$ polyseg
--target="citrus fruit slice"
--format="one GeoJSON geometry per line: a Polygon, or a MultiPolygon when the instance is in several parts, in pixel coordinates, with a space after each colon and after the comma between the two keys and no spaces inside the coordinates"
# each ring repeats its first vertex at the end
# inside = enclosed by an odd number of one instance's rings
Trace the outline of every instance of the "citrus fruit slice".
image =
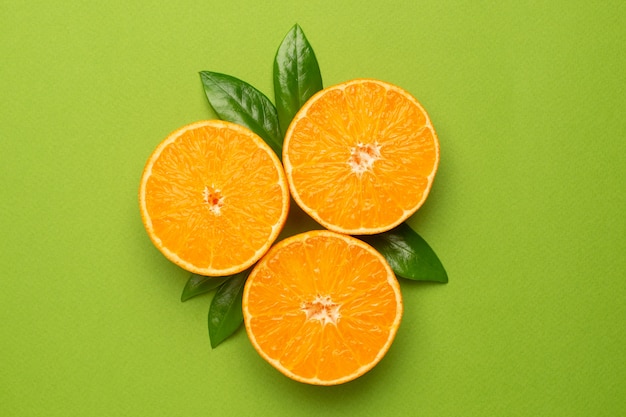
{"type": "Polygon", "coordinates": [[[155,246],[170,260],[186,270],[202,275],[217,276],[233,274],[244,270],[253,264],[266,252],[277,237],[285,223],[289,206],[288,188],[280,161],[268,145],[252,131],[235,124],[218,120],[210,120],[187,125],[169,135],[154,151],[147,162],[141,180],[139,196],[141,214],[146,229],[155,246]]]}
{"type": "Polygon", "coordinates": [[[333,385],[348,382],[366,373],[381,360],[391,345],[400,324],[403,308],[399,284],[387,261],[372,247],[353,237],[326,230],[302,233],[283,240],[270,249],[254,268],[245,284],[242,305],[246,331],[253,346],[263,358],[285,375],[297,381],[318,385],[333,385]]]}
{"type": "Polygon", "coordinates": [[[433,183],[439,160],[439,145],[437,135],[425,110],[417,100],[401,88],[381,81],[366,79],[356,79],[322,90],[308,100],[295,116],[286,134],[283,149],[283,161],[292,196],[299,206],[319,223],[328,229],[349,234],[371,234],[383,232],[398,225],[414,213],[425,201],[433,183]]]}

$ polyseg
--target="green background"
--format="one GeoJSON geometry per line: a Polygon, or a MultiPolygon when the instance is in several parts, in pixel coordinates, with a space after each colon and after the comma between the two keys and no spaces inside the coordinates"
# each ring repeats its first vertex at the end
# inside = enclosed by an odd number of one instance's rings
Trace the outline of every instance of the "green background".
{"type": "Polygon", "coordinates": [[[0,235],[0,415],[5,416],[346,416],[414,415],[433,416],[626,416],[626,3],[574,1],[394,1],[365,4],[361,1],[179,1],[163,4],[146,1],[0,1],[0,235]],[[168,263],[152,245],[141,224],[137,200],[139,177],[150,152],[168,133],[187,123],[213,117],[197,73],[202,70],[223,72],[244,79],[272,97],[272,61],[281,39],[297,21],[314,47],[326,86],[357,77],[374,77],[397,84],[414,94],[428,110],[441,140],[441,163],[432,194],[410,223],[436,250],[450,275],[448,285],[401,282],[406,309],[402,325],[390,352],[373,371],[346,385],[325,388],[305,385],[286,379],[256,354],[242,329],[215,350],[210,349],[206,320],[211,294],[182,303],[178,299],[189,274],[168,263]]]}

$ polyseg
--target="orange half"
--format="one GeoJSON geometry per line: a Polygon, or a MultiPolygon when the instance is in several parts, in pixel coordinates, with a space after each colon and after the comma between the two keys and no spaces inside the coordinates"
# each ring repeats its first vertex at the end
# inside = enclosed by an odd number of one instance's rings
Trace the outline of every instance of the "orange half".
{"type": "Polygon", "coordinates": [[[279,242],[254,267],[245,285],[242,303],[245,327],[252,345],[263,358],[285,375],[297,381],[318,385],[334,385],[351,381],[372,369],[383,357],[391,345],[400,324],[403,308],[399,284],[388,263],[374,248],[353,237],[329,231],[312,231],[296,235],[279,242]]]}
{"type": "Polygon", "coordinates": [[[283,161],[292,196],[301,208],[323,226],[334,231],[350,234],[372,234],[386,231],[398,225],[416,212],[426,199],[432,186],[439,162],[439,142],[429,116],[419,102],[405,90],[382,81],[367,79],[356,79],[322,90],[308,100],[296,115],[287,131],[283,147],[283,161]]]}
{"type": "Polygon", "coordinates": [[[218,120],[210,120],[187,125],[169,135],[154,151],[146,164],[141,180],[139,194],[140,209],[144,225],[154,245],[170,260],[188,271],[207,276],[220,276],[233,274],[244,270],[254,264],[269,248],[278,236],[286,220],[289,206],[289,193],[283,169],[277,156],[265,142],[250,130],[235,124],[218,120]]]}

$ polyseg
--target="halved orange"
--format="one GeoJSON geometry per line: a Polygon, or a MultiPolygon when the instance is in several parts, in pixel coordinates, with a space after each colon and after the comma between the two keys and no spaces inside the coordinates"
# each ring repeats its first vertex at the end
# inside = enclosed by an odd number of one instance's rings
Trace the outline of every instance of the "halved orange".
{"type": "Polygon", "coordinates": [[[400,324],[403,308],[399,284],[387,261],[371,246],[353,237],[326,230],[319,230],[299,234],[281,241],[271,248],[253,269],[245,285],[242,303],[245,327],[252,345],[265,360],[288,377],[301,382],[318,385],[333,385],[348,382],[362,375],[374,367],[383,357],[392,343],[400,324]]]}
{"type": "Polygon", "coordinates": [[[188,271],[207,276],[219,276],[237,273],[251,266],[266,252],[278,236],[287,218],[289,203],[288,187],[280,161],[268,145],[258,136],[248,129],[226,121],[210,120],[187,125],[170,134],[154,151],[147,162],[141,180],[139,195],[140,209],[145,227],[153,243],[167,258],[188,271]]]}
{"type": "Polygon", "coordinates": [[[439,160],[439,142],[429,116],[419,102],[405,90],[385,82],[369,79],[356,79],[322,90],[308,100],[295,116],[286,134],[283,149],[283,162],[292,196],[299,206],[319,223],[330,230],[350,234],[371,234],[383,232],[397,226],[413,214],[425,201],[432,186],[439,160]]]}

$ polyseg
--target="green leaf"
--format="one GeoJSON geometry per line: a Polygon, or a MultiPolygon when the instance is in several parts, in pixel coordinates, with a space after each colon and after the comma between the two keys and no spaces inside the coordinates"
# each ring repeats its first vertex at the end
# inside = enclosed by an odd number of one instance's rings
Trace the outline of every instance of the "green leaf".
{"type": "Polygon", "coordinates": [[[211,303],[208,316],[208,326],[211,345],[213,349],[235,332],[241,325],[243,321],[242,304],[242,298],[244,285],[251,269],[249,269],[240,273],[233,275],[219,287],[211,303]]]}
{"type": "Polygon", "coordinates": [[[288,33],[279,47],[275,57],[273,71],[275,99],[280,127],[283,137],[295,114],[310,97],[323,88],[321,74],[316,57],[312,48],[299,25],[296,24],[288,33]]]}
{"type": "Polygon", "coordinates": [[[276,109],[270,100],[261,92],[246,82],[231,76],[219,73],[201,70],[200,75],[208,101],[220,119],[238,124],[248,128],[260,136],[274,150],[280,159],[282,152],[282,136],[280,132],[277,113],[276,109]]]}
{"type": "Polygon", "coordinates": [[[197,296],[211,291],[223,284],[231,276],[217,277],[211,277],[194,274],[192,274],[184,288],[181,297],[181,301],[183,302],[197,296]]]}
{"type": "Polygon", "coordinates": [[[387,232],[375,235],[365,236],[361,236],[360,238],[371,245],[376,249],[385,257],[396,274],[401,277],[414,280],[427,281],[434,281],[444,283],[448,282],[447,274],[441,262],[433,250],[424,239],[420,236],[406,223],[402,223],[401,225],[387,232]]]}

